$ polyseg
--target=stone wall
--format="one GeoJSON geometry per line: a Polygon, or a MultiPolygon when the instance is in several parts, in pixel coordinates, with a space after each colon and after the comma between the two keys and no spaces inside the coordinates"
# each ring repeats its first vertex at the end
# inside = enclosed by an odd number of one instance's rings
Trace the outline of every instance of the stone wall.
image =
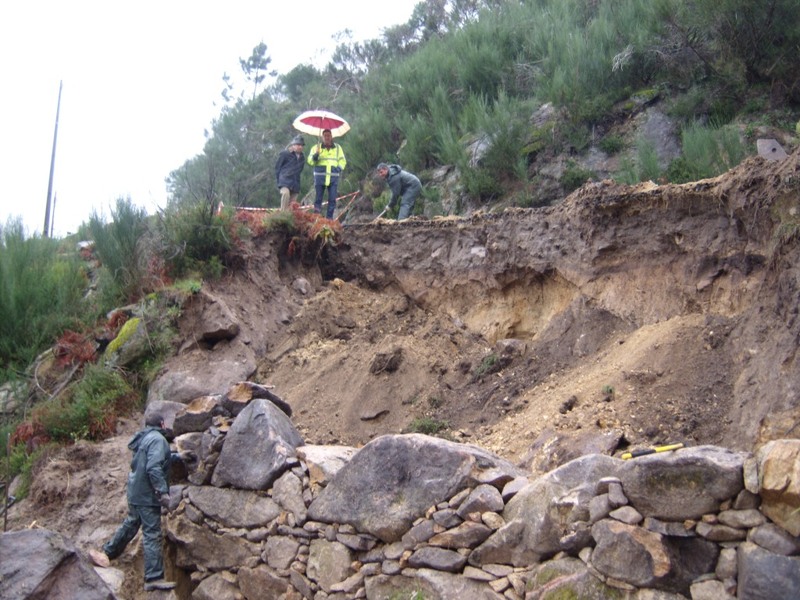
{"type": "Polygon", "coordinates": [[[380,436],[362,448],[304,445],[287,415],[265,399],[251,401],[238,415],[221,415],[222,397],[216,404],[205,396],[201,408],[189,404],[176,410],[177,449],[194,451],[198,459],[189,465],[185,483],[173,486],[166,536],[174,549],[174,567],[191,580],[192,599],[276,598],[295,599],[395,598],[456,599],[477,598],[540,599],[557,597],[662,599],[800,598],[800,439],[771,442],[752,455],[706,445],[626,460],[598,454],[581,457],[537,478],[529,477],[517,467],[477,447],[416,434],[380,436]],[[202,423],[198,411],[210,415],[203,431],[186,431],[185,423],[202,423]]]}

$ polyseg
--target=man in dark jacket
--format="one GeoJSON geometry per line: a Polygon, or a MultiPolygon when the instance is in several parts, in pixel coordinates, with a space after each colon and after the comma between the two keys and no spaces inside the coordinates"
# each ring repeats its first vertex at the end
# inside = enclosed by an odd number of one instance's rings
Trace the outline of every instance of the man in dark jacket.
{"type": "Polygon", "coordinates": [[[161,508],[169,508],[170,500],[168,479],[171,460],[190,459],[190,453],[184,456],[171,452],[168,442],[164,434],[164,420],[159,414],[148,415],[145,423],[146,427],[135,435],[127,445],[133,454],[127,485],[128,515],[111,540],[103,546],[103,554],[92,550],[89,555],[98,566],[108,566],[108,560],[119,557],[141,527],[143,541],[145,590],[168,590],[175,587],[175,582],[165,581],[162,549],[161,508]]]}
{"type": "Polygon", "coordinates": [[[276,181],[280,192],[281,202],[281,210],[287,210],[291,202],[296,200],[300,190],[300,180],[302,171],[305,165],[305,157],[303,152],[304,146],[304,138],[299,135],[294,137],[287,147],[279,153],[275,168],[276,181]]]}
{"type": "Polygon", "coordinates": [[[397,219],[402,220],[408,218],[413,211],[416,200],[421,192],[422,186],[418,177],[411,173],[402,169],[398,164],[392,164],[380,163],[376,168],[376,172],[378,176],[386,180],[391,191],[391,198],[388,205],[388,209],[393,209],[400,198],[400,206],[397,219]]]}

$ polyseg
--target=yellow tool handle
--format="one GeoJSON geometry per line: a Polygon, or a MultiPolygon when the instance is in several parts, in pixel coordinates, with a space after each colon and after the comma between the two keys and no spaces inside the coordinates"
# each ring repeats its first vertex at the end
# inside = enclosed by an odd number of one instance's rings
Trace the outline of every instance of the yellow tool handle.
{"type": "Polygon", "coordinates": [[[667,445],[655,447],[623,453],[620,458],[626,460],[636,457],[650,454],[676,450],[684,447],[684,443],[676,443],[667,445]]]}

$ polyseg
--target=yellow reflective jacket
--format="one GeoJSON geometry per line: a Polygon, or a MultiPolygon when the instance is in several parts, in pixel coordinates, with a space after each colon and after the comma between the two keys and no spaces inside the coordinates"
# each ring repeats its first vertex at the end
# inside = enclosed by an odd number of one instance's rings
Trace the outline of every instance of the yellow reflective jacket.
{"type": "Polygon", "coordinates": [[[315,184],[322,184],[321,178],[324,178],[324,185],[329,187],[332,176],[338,178],[340,174],[346,166],[346,160],[342,147],[334,142],[332,147],[326,147],[319,143],[313,146],[309,153],[307,161],[309,165],[314,167],[314,172],[315,184]],[[314,159],[315,153],[319,155],[316,161],[314,159]]]}

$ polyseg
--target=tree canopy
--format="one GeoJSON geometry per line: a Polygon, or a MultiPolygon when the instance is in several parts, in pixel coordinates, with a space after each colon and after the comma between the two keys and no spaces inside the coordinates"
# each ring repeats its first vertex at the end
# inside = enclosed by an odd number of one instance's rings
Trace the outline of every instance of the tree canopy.
{"type": "MultiPolygon", "coordinates": [[[[240,64],[248,88],[235,91],[226,75],[221,114],[213,123],[204,149],[167,177],[173,204],[196,203],[275,207],[280,203],[272,172],[277,155],[295,133],[290,125],[297,113],[321,107],[344,115],[353,127],[344,140],[349,164],[340,187],[342,194],[357,188],[377,162],[390,159],[419,172],[441,165],[455,165],[466,179],[466,193],[478,197],[493,198],[507,185],[526,180],[525,156],[518,151],[537,137],[529,118],[539,105],[550,103],[565,116],[567,125],[548,142],[554,150],[586,148],[590,131],[607,119],[614,106],[644,88],[678,93],[703,85],[684,112],[687,124],[699,120],[726,123],[756,92],[773,104],[796,108],[800,102],[800,14],[793,0],[770,0],[763,6],[747,0],[601,0],[590,2],[582,0],[423,0],[406,23],[385,29],[379,38],[354,42],[345,34],[324,68],[302,63],[283,75],[271,71],[267,45],[261,41],[240,64]],[[476,139],[485,140],[489,155],[476,166],[468,148],[476,139]]],[[[311,174],[306,169],[302,188],[309,188],[311,174]]]]}

